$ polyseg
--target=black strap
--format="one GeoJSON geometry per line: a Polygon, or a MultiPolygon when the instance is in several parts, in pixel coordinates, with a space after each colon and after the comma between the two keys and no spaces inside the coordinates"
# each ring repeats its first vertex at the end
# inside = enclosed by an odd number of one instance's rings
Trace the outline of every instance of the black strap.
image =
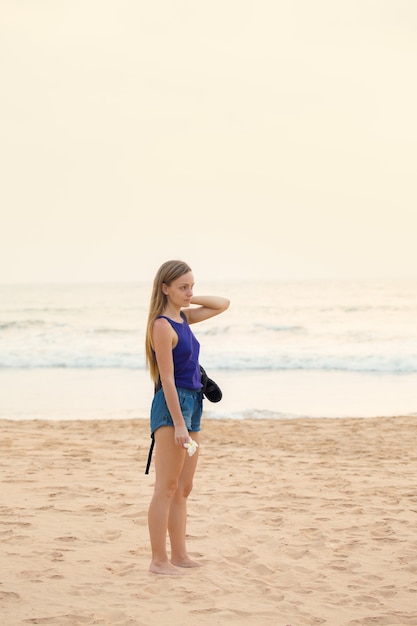
{"type": "MultiPolygon", "coordinates": [[[[152,439],[148,455],[147,465],[146,466],[145,475],[148,475],[151,463],[154,446],[155,444],[154,433],[152,433],[151,437],[152,439]]],[[[154,388],[154,394],[156,394],[158,390],[162,388],[162,386],[160,377],[158,377],[158,380],[154,388]]]]}
{"type": "Polygon", "coordinates": [[[149,474],[150,464],[151,466],[152,455],[155,443],[154,434],[151,435],[152,439],[148,455],[148,458],[145,473],[146,475],[149,474]]]}

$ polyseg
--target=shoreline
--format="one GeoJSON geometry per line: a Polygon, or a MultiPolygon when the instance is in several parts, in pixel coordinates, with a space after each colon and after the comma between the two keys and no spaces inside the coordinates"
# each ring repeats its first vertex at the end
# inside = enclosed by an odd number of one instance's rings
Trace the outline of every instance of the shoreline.
{"type": "MultiPolygon", "coordinates": [[[[237,420],[255,417],[265,419],[281,419],[335,417],[373,417],[417,414],[415,391],[417,387],[417,374],[363,374],[344,372],[309,372],[305,371],[287,372],[208,370],[208,374],[220,385],[224,398],[217,404],[204,401],[204,415],[206,419],[232,419],[237,420]]],[[[64,369],[0,370],[0,386],[2,390],[0,401],[0,419],[50,419],[54,420],[77,419],[83,420],[108,419],[148,419],[153,390],[148,372],[141,370],[83,370],[64,369]]]]}
{"type": "MultiPolygon", "coordinates": [[[[267,413],[263,414],[260,412],[253,416],[237,416],[223,417],[203,415],[202,430],[207,422],[221,422],[239,423],[256,422],[263,423],[268,422],[281,423],[287,421],[291,422],[310,421],[337,421],[364,420],[368,421],[377,420],[395,420],[399,418],[408,419],[417,419],[417,413],[413,413],[405,414],[400,416],[396,415],[358,416],[329,416],[323,417],[296,415],[292,416],[280,415],[276,415],[272,416],[267,413]]],[[[73,424],[80,423],[93,424],[97,422],[102,423],[125,423],[134,422],[149,423],[149,417],[125,416],[119,416],[117,417],[110,417],[96,418],[92,417],[74,418],[64,418],[60,417],[56,419],[41,417],[20,417],[8,418],[0,417],[0,425],[25,423],[44,424],[73,424]]]]}
{"type": "Polygon", "coordinates": [[[190,554],[204,565],[180,577],[160,577],[148,573],[149,553],[147,509],[153,489],[154,464],[148,477],[144,475],[149,442],[148,423],[142,419],[76,421],[0,421],[0,474],[3,499],[0,508],[0,542],[4,560],[0,584],[0,608],[8,626],[27,624],[143,626],[194,623],[209,626],[219,623],[289,625],[366,626],[371,623],[407,625],[416,624],[417,560],[415,470],[417,459],[417,423],[414,417],[399,416],[392,418],[352,418],[205,420],[199,464],[189,504],[188,541],[190,554]]]}

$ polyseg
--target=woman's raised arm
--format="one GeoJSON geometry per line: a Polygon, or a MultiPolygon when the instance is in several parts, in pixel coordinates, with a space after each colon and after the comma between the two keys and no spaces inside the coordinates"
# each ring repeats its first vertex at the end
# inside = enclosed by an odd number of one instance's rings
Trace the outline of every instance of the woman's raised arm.
{"type": "Polygon", "coordinates": [[[193,296],[190,303],[197,306],[189,308],[183,310],[187,318],[189,324],[200,322],[215,316],[225,311],[230,306],[230,300],[220,296],[193,296]]]}

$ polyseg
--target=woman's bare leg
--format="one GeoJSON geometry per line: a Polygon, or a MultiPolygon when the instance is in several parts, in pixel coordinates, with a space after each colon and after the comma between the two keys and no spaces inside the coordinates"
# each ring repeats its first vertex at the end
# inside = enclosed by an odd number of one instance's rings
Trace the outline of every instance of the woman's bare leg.
{"type": "MultiPolygon", "coordinates": [[[[168,521],[168,528],[171,546],[171,563],[176,566],[189,568],[192,567],[198,567],[200,564],[189,557],[186,546],[187,498],[191,492],[193,484],[193,480],[198,461],[199,449],[197,449],[196,453],[190,457],[186,455],[183,467],[178,482],[178,486],[171,502],[168,521]]],[[[196,443],[200,443],[199,432],[189,433],[196,443]]]]}
{"type": "Polygon", "coordinates": [[[170,507],[176,493],[185,457],[185,449],[181,450],[175,443],[173,427],[165,426],[158,429],[155,433],[155,461],[156,477],[153,497],[150,504],[148,514],[148,522],[152,553],[152,559],[149,569],[151,573],[171,575],[180,573],[171,563],[168,558],[166,549],[168,522],[170,514],[170,507]]]}

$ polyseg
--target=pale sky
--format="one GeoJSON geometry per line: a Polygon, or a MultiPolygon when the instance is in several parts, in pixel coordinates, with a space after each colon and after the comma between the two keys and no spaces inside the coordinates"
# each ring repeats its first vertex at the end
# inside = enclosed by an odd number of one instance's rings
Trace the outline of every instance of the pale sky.
{"type": "Polygon", "coordinates": [[[363,277],[417,277],[417,1],[411,0],[2,0],[0,18],[0,207],[0,281],[150,280],[161,263],[171,257],[187,260],[199,279],[363,277]]]}

